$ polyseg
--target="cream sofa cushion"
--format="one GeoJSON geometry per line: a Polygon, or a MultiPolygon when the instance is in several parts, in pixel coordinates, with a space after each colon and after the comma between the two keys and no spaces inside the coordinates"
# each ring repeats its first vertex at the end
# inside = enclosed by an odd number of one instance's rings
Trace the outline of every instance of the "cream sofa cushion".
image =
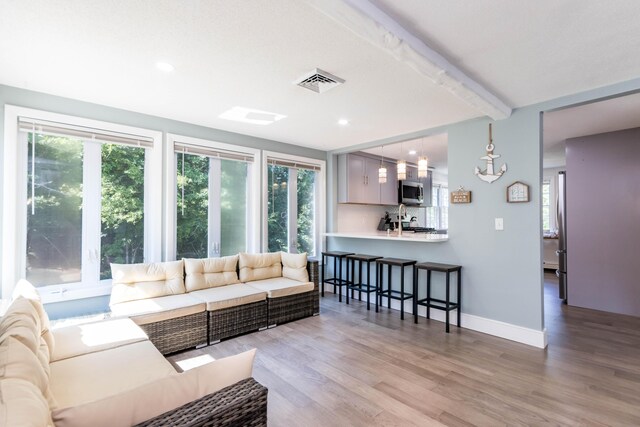
{"type": "Polygon", "coordinates": [[[56,346],[50,361],[55,361],[117,347],[133,343],[147,340],[149,338],[144,331],[129,318],[124,318],[120,319],[114,319],[91,323],[61,327],[52,331],[56,341],[56,346]]]}
{"type": "Polygon", "coordinates": [[[274,278],[251,282],[246,285],[267,293],[269,298],[276,298],[288,296],[311,291],[315,288],[313,282],[300,282],[295,280],[282,277],[280,278],[274,278]]]}
{"type": "MultiPolygon", "coordinates": [[[[122,393],[177,373],[170,363],[162,356],[150,341],[142,341],[111,349],[90,353],[54,362],[51,365],[51,387],[58,404],[57,408],[67,408],[84,404],[122,393]]],[[[88,425],[98,425],[112,422],[110,418],[116,414],[106,414],[99,424],[84,424],[88,425]]],[[[136,405],[139,404],[130,396],[136,405]]]]}
{"type": "Polygon", "coordinates": [[[111,264],[112,276],[112,288],[110,304],[115,304],[123,302],[170,295],[182,294],[185,293],[184,281],[184,265],[182,260],[179,261],[143,264],[111,264]]]}
{"type": "Polygon", "coordinates": [[[184,259],[186,276],[185,281],[186,292],[191,292],[197,290],[239,283],[237,271],[238,255],[218,258],[194,259],[184,259]]]}
{"type": "Polygon", "coordinates": [[[244,379],[251,377],[255,349],[237,355],[217,360],[195,368],[184,373],[167,377],[109,397],[73,407],[55,410],[52,415],[57,427],[79,427],[107,425],[111,427],[128,427],[140,423],[210,394],[244,379]]]}
{"type": "Polygon", "coordinates": [[[282,269],[282,276],[291,279],[301,282],[309,282],[309,277],[307,269],[307,253],[293,254],[282,252],[281,256],[283,268],[282,269]]]}
{"type": "Polygon", "coordinates": [[[277,252],[275,253],[254,254],[242,253],[239,254],[240,280],[242,282],[247,282],[277,277],[282,277],[281,252],[277,252]]]}
{"type": "Polygon", "coordinates": [[[40,318],[35,307],[31,301],[19,296],[9,306],[5,314],[0,320],[0,343],[7,337],[13,337],[27,347],[35,355],[39,351],[41,334],[40,336],[41,325],[40,318]]]}
{"type": "Polygon", "coordinates": [[[12,378],[27,381],[37,387],[44,396],[48,396],[49,378],[47,373],[35,353],[22,342],[12,336],[8,336],[0,342],[0,378],[5,379],[12,378]]]}
{"type": "Polygon", "coordinates": [[[205,311],[205,304],[200,300],[188,294],[182,294],[131,301],[111,305],[112,317],[129,317],[138,325],[143,325],[147,324],[203,312],[205,311]]]}
{"type": "Polygon", "coordinates": [[[266,300],[267,293],[251,287],[245,284],[234,284],[220,287],[197,291],[189,293],[194,297],[204,302],[208,311],[213,311],[242,305],[266,300]]]}
{"type": "Polygon", "coordinates": [[[22,279],[17,282],[12,295],[12,299],[16,299],[20,297],[30,300],[37,311],[40,321],[40,333],[46,342],[50,352],[52,352],[54,348],[54,339],[50,329],[50,322],[47,314],[42,304],[40,296],[35,287],[31,283],[24,279],[22,279]]]}
{"type": "Polygon", "coordinates": [[[48,427],[53,425],[49,406],[46,400],[38,388],[30,382],[24,380],[11,378],[4,378],[0,380],[0,426],[28,426],[39,427],[43,426],[48,427]]]}

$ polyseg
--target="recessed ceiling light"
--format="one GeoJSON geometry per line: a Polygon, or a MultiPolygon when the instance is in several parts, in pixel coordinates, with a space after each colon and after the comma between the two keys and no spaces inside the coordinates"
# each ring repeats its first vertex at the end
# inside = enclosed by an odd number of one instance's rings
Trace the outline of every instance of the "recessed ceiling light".
{"type": "Polygon", "coordinates": [[[346,119],[339,119],[338,122],[339,125],[344,126],[348,125],[349,123],[350,122],[346,119]]]}
{"type": "Polygon", "coordinates": [[[218,117],[222,119],[254,124],[261,125],[268,125],[287,117],[285,115],[274,113],[248,108],[236,106],[222,113],[218,117]]]}
{"type": "Polygon", "coordinates": [[[416,155],[417,151],[416,153],[416,150],[410,150],[409,153],[409,155],[416,155]]]}
{"type": "Polygon", "coordinates": [[[165,62],[157,62],[155,67],[161,71],[168,73],[172,72],[175,70],[174,66],[169,63],[165,62]]]}

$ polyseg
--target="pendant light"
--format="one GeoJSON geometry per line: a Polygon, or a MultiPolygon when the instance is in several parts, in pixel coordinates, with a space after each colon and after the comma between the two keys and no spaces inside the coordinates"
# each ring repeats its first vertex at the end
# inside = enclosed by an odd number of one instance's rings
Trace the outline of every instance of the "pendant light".
{"type": "MultiPolygon", "coordinates": [[[[401,159],[400,159],[398,160],[397,161],[397,178],[399,181],[406,180],[407,176],[407,165],[405,160],[401,159]]],[[[401,153],[403,153],[403,147],[401,142],[401,153]]]]}
{"type": "Polygon", "coordinates": [[[382,146],[381,149],[381,160],[380,167],[378,170],[378,179],[380,184],[383,184],[387,182],[387,169],[384,165],[383,160],[383,152],[384,146],[382,146]]]}
{"type": "Polygon", "coordinates": [[[428,175],[428,157],[424,155],[423,148],[424,137],[421,142],[421,154],[418,159],[418,177],[421,178],[426,178],[428,175]]]}

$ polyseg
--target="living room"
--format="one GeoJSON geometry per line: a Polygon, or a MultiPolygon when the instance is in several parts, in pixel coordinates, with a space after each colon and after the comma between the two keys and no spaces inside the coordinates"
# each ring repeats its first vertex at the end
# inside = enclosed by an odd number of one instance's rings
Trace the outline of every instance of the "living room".
{"type": "MultiPolygon", "coordinates": [[[[542,266],[542,118],[545,113],[640,91],[635,1],[605,5],[595,1],[457,3],[369,1],[255,1],[239,2],[88,2],[0,1],[0,134],[2,138],[2,300],[8,304],[23,278],[34,284],[52,328],[77,328],[103,318],[121,319],[111,305],[128,304],[132,289],[116,290],[118,266],[238,257],[233,267],[206,262],[177,270],[189,293],[207,290],[188,286],[189,268],[221,268],[245,284],[257,279],[241,269],[279,265],[278,280],[301,275],[303,284],[287,295],[264,290],[264,322],[211,334],[215,301],[202,303],[200,337],[165,350],[145,325],[132,325],[123,335],[144,333],[175,370],[189,372],[210,361],[256,349],[251,376],[268,391],[269,425],[556,424],[638,425],[637,317],[545,304],[545,281],[542,266]],[[370,183],[383,185],[378,167],[390,163],[384,179],[395,180],[402,154],[391,157],[390,146],[417,141],[416,156],[440,135],[446,135],[446,173],[439,187],[468,194],[469,201],[448,206],[446,234],[424,234],[420,242],[395,230],[375,231],[384,210],[401,215],[399,203],[352,203],[341,198],[343,156],[365,153],[376,165],[370,183]],[[444,330],[445,313],[434,310],[431,319],[411,301],[386,301],[378,312],[367,309],[365,292],[346,303],[343,286],[321,285],[325,278],[342,274],[322,253],[338,251],[460,266],[462,304],[448,334],[444,330]],[[304,294],[310,298],[294,304],[299,313],[278,318],[278,299],[304,294]],[[518,182],[527,186],[528,200],[510,204],[508,187],[518,182]],[[328,88],[317,82],[312,91],[299,84],[311,78],[333,78],[328,88]],[[259,261],[242,255],[281,253],[277,261],[259,261]],[[495,156],[495,169],[488,170],[488,155],[495,156]]],[[[444,275],[435,272],[433,286],[444,290],[444,275]]],[[[387,280],[401,286],[397,271],[387,280]]],[[[431,160],[429,172],[438,172],[438,163],[431,160]]]]}

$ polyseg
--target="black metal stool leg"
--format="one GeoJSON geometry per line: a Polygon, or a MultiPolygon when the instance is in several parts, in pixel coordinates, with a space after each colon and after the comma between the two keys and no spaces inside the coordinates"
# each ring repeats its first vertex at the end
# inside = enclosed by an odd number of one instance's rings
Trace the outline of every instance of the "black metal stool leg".
{"type": "Polygon", "coordinates": [[[401,320],[404,320],[404,305],[405,295],[404,288],[405,272],[405,268],[401,266],[401,296],[400,300],[401,306],[401,320]]]}
{"type": "Polygon", "coordinates": [[[457,326],[460,327],[461,323],[461,270],[457,270],[457,326]]]}
{"type": "Polygon", "coordinates": [[[446,297],[445,301],[446,311],[446,332],[449,333],[450,329],[449,323],[450,315],[449,307],[450,295],[450,274],[448,271],[446,274],[446,297]]]}
{"type": "MultiPolygon", "coordinates": [[[[340,273],[340,281],[341,285],[342,285],[345,285],[345,289],[346,303],[348,306],[349,302],[349,286],[348,288],[349,282],[349,263],[347,259],[346,262],[346,280],[342,278],[342,259],[340,262],[341,275],[340,273]]],[[[340,292],[342,288],[342,287],[343,286],[340,286],[340,292]]]]}
{"type": "Polygon", "coordinates": [[[376,282],[375,303],[375,308],[376,314],[379,310],[379,301],[381,285],[381,277],[379,269],[380,265],[380,264],[376,263],[376,282]]]}
{"type": "Polygon", "coordinates": [[[371,288],[370,269],[370,263],[371,262],[367,261],[367,287],[368,285],[367,292],[367,309],[369,312],[370,308],[370,300],[371,288]]]}
{"type": "Polygon", "coordinates": [[[326,258],[324,254],[321,257],[322,262],[321,269],[321,296],[324,297],[325,295],[325,260],[326,258]]]}
{"type": "Polygon", "coordinates": [[[392,283],[392,269],[391,264],[387,266],[388,277],[387,290],[388,290],[387,297],[388,308],[390,309],[391,307],[391,303],[392,283]]]}
{"type": "Polygon", "coordinates": [[[419,271],[414,265],[413,270],[413,307],[414,323],[417,324],[418,322],[418,311],[417,307],[418,295],[418,279],[419,271]]]}
{"type": "MultiPolygon", "coordinates": [[[[337,257],[334,257],[333,260],[333,270],[334,276],[333,285],[333,289],[334,295],[336,292],[336,277],[338,272],[337,261],[337,257]]],[[[341,302],[341,293],[339,296],[339,302],[341,302]]]]}
{"type": "Polygon", "coordinates": [[[431,304],[431,270],[427,270],[427,301],[428,305],[426,307],[426,318],[430,320],[430,309],[429,304],[431,304]]]}

